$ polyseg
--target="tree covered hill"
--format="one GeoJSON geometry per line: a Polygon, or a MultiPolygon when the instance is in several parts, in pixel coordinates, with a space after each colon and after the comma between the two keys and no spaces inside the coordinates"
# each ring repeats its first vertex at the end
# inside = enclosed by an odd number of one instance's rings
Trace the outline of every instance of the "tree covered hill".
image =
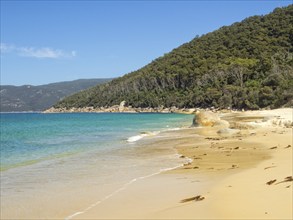
{"type": "Polygon", "coordinates": [[[3,85],[0,86],[0,112],[10,112],[33,111],[41,111],[46,109],[50,107],[64,97],[80,91],[111,80],[112,79],[82,79],[78,80],[63,82],[53,83],[45,85],[36,86],[28,85],[19,86],[3,85]]]}
{"type": "Polygon", "coordinates": [[[158,58],[149,64],[138,70],[125,75],[110,82],[75,94],[58,103],[53,107],[58,108],[84,107],[88,106],[97,107],[115,106],[125,99],[127,105],[135,107],[155,107],[162,106],[169,107],[173,106],[180,107],[209,107],[228,108],[226,107],[253,109],[268,107],[275,108],[286,104],[292,106],[293,92],[293,61],[292,57],[293,47],[293,4],[283,8],[278,8],[268,15],[249,17],[241,22],[237,22],[229,26],[225,26],[215,31],[196,38],[189,42],[158,58]]]}

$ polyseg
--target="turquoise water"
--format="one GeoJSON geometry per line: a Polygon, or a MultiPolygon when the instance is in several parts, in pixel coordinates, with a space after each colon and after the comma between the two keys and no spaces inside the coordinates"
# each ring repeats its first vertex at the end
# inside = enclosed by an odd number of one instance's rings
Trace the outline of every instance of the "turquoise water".
{"type": "Polygon", "coordinates": [[[192,115],[174,114],[155,114],[151,113],[139,114],[115,113],[44,114],[38,113],[22,113],[12,114],[1,113],[1,120],[1,182],[0,186],[1,200],[0,207],[2,216],[8,219],[71,219],[71,217],[85,212],[115,196],[138,181],[143,181],[148,178],[167,170],[176,168],[187,162],[189,158],[180,158],[171,142],[166,141],[171,137],[176,137],[180,134],[170,130],[184,126],[190,126],[192,121],[192,115]]]}
{"type": "Polygon", "coordinates": [[[150,113],[138,114],[116,113],[86,113],[54,114],[28,113],[8,113],[10,114],[2,113],[1,115],[1,164],[1,172],[10,169],[22,166],[26,166],[48,160],[64,157],[68,157],[90,151],[94,151],[103,154],[131,146],[127,140],[134,141],[138,139],[140,134],[144,132],[153,132],[191,125],[192,115],[174,114],[156,114],[150,113]]]}

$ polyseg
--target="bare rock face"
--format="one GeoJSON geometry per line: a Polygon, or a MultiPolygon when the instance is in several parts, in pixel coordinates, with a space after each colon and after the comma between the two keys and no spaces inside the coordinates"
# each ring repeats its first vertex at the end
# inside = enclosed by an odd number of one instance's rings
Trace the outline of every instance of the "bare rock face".
{"type": "Polygon", "coordinates": [[[209,111],[198,111],[197,113],[196,111],[195,117],[193,121],[193,125],[207,126],[212,127],[218,122],[221,120],[217,114],[209,111]]]}
{"type": "Polygon", "coordinates": [[[229,127],[229,122],[224,120],[221,120],[217,113],[216,113],[209,111],[197,111],[193,120],[193,126],[197,126],[198,125],[208,127],[215,127],[213,126],[221,127],[225,127],[225,128],[229,127]]]}
{"type": "Polygon", "coordinates": [[[119,106],[119,112],[123,112],[124,111],[125,101],[122,101],[119,106]]]}

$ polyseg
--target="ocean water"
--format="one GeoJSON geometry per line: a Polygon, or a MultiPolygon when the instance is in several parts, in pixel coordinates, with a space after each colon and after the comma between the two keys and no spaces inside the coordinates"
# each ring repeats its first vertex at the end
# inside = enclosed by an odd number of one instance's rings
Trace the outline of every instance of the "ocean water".
{"type": "Polygon", "coordinates": [[[0,150],[1,180],[1,205],[2,217],[21,218],[25,217],[48,218],[69,218],[85,211],[117,193],[134,182],[182,165],[186,160],[179,157],[173,146],[157,144],[157,140],[162,140],[167,137],[163,132],[190,126],[193,115],[148,113],[137,114],[117,113],[81,113],[59,114],[24,113],[1,113],[1,146],[0,150]],[[51,204],[44,212],[44,204],[51,204]],[[78,204],[73,202],[76,198],[78,194],[78,204]],[[59,205],[58,200],[64,201],[59,205]]]}
{"type": "Polygon", "coordinates": [[[16,113],[18,114],[1,114],[1,164],[1,171],[21,166],[29,165],[35,163],[60,157],[64,157],[93,150],[102,153],[106,153],[123,147],[127,147],[128,143],[134,142],[144,137],[156,134],[160,131],[191,125],[190,115],[174,114],[132,114],[106,113],[98,114],[90,113],[66,114],[16,113]]]}

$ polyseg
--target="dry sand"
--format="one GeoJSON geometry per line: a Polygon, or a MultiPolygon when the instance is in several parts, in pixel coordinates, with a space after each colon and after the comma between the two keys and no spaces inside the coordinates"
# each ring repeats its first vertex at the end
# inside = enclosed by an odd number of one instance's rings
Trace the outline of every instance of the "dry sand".
{"type": "Polygon", "coordinates": [[[246,112],[229,112],[220,114],[221,119],[229,121],[230,128],[223,127],[223,122],[220,126],[208,127],[200,127],[169,132],[170,138],[156,143],[159,144],[172,145],[185,157],[190,157],[193,161],[180,168],[141,180],[136,181],[128,187],[100,204],[74,217],[78,219],[189,219],[292,219],[292,135],[293,110],[289,108],[273,110],[246,112]]]}

